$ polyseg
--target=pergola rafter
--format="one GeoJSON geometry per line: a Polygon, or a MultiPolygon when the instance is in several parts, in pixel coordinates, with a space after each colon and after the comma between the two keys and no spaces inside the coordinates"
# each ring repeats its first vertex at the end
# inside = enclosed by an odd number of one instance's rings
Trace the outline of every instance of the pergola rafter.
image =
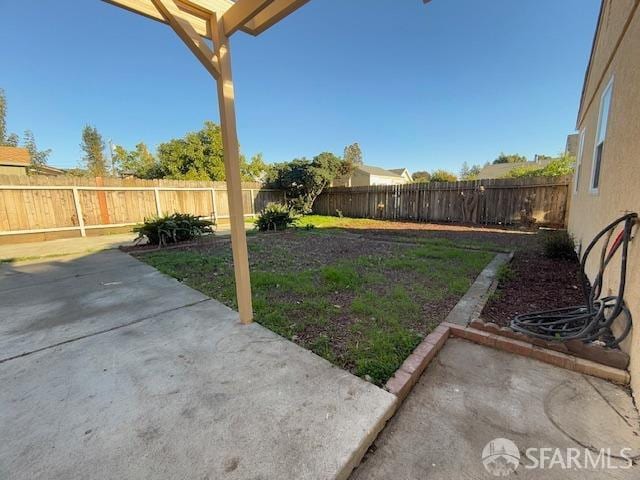
{"type": "Polygon", "coordinates": [[[229,37],[240,30],[256,36],[263,32],[310,0],[238,0],[234,2],[227,0],[102,0],[107,2],[170,25],[176,33],[217,82],[217,88],[230,216],[232,247],[238,308],[241,322],[250,323],[253,317],[247,245],[244,223],[240,168],[240,159],[237,135],[229,37]],[[206,43],[205,38],[212,40],[213,49],[206,43]]]}

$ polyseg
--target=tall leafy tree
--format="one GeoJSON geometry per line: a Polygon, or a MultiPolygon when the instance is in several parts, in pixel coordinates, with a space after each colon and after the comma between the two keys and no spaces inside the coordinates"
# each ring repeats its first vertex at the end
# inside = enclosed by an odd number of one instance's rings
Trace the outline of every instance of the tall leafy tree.
{"type": "Polygon", "coordinates": [[[7,110],[7,102],[5,92],[4,90],[0,88],[0,145],[3,145],[17,147],[19,143],[19,136],[14,133],[8,133],[6,124],[7,110]]]}
{"type": "MultiPolygon", "coordinates": [[[[222,181],[226,179],[224,164],[224,153],[220,126],[214,122],[206,121],[202,129],[196,132],[189,132],[183,138],[173,139],[159,145],[158,150],[158,160],[162,171],[167,178],[189,180],[201,180],[222,181]]],[[[240,168],[243,180],[253,181],[264,176],[261,172],[266,169],[261,154],[252,158],[248,165],[243,155],[240,159],[240,168]]]]}
{"type": "Polygon", "coordinates": [[[104,151],[105,145],[101,135],[95,126],[86,125],[83,130],[81,147],[84,153],[83,162],[86,169],[91,176],[106,176],[108,172],[104,151]]]}
{"type": "Polygon", "coordinates": [[[412,177],[415,183],[425,183],[429,182],[431,178],[431,174],[427,171],[417,171],[413,173],[412,177]]]}
{"type": "Polygon", "coordinates": [[[48,161],[48,158],[51,153],[51,149],[43,150],[38,150],[34,135],[31,130],[26,130],[23,137],[23,142],[25,147],[29,152],[32,163],[37,171],[39,167],[46,165],[48,161]]]}
{"type": "Polygon", "coordinates": [[[356,166],[363,165],[363,155],[360,147],[358,143],[354,143],[349,145],[344,148],[343,158],[346,163],[356,166]]]}
{"type": "Polygon", "coordinates": [[[440,169],[438,170],[434,170],[431,174],[431,182],[453,182],[457,181],[457,177],[454,173],[444,170],[440,169]]]}
{"type": "Polygon", "coordinates": [[[157,159],[149,150],[147,146],[144,142],[140,142],[136,146],[134,150],[129,151],[123,147],[118,145],[114,148],[113,157],[114,163],[119,173],[131,174],[138,178],[147,179],[163,178],[164,174],[157,159]]]}
{"type": "Polygon", "coordinates": [[[497,164],[514,163],[526,162],[528,160],[525,156],[517,154],[509,154],[501,153],[493,162],[493,164],[497,164]]]}
{"type": "Polygon", "coordinates": [[[312,211],[313,203],[322,190],[329,185],[331,181],[339,176],[350,173],[352,165],[330,152],[324,152],[309,160],[305,158],[295,159],[289,162],[272,165],[267,174],[267,182],[274,187],[285,190],[293,208],[302,213],[308,213],[312,211]]]}
{"type": "Polygon", "coordinates": [[[3,89],[0,89],[0,145],[4,145],[7,136],[6,121],[6,109],[7,109],[5,93],[3,89]]]}
{"type": "Polygon", "coordinates": [[[224,156],[220,126],[210,121],[206,121],[201,131],[187,133],[183,138],[173,139],[159,145],[158,150],[158,159],[161,167],[168,178],[187,180],[209,180],[218,181],[225,180],[224,156]]]}
{"type": "Polygon", "coordinates": [[[20,144],[19,143],[20,140],[18,135],[14,133],[10,133],[6,138],[4,142],[4,145],[9,146],[16,147],[20,144]]]}
{"type": "Polygon", "coordinates": [[[241,162],[241,176],[244,181],[256,181],[256,182],[264,180],[266,173],[267,167],[263,159],[262,153],[257,153],[259,154],[254,155],[248,163],[242,157],[241,162]]]}
{"type": "Polygon", "coordinates": [[[477,178],[481,170],[481,166],[476,164],[469,166],[466,160],[461,167],[460,176],[460,180],[473,180],[477,178]]]}

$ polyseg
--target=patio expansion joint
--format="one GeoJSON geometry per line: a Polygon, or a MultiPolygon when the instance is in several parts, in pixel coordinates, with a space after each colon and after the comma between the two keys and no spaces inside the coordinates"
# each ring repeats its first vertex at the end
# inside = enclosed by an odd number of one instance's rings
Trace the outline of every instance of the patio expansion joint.
{"type": "Polygon", "coordinates": [[[207,298],[162,311],[153,313],[126,323],[109,328],[72,338],[50,345],[36,349],[31,351],[25,352],[5,358],[0,358],[0,364],[28,356],[37,353],[55,348],[67,344],[113,331],[141,323],[154,317],[207,302],[212,301],[212,298],[207,298]]]}

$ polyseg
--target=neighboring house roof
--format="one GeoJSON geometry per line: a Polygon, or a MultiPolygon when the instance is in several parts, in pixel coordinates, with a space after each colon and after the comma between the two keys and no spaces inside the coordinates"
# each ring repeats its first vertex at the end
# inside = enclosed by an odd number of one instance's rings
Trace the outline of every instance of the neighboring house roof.
{"type": "Polygon", "coordinates": [[[393,170],[387,170],[379,167],[364,165],[360,165],[355,168],[371,175],[381,176],[394,177],[401,177],[402,172],[398,173],[393,170]]]}
{"type": "Polygon", "coordinates": [[[63,175],[66,173],[64,170],[46,165],[40,165],[42,166],[35,167],[31,167],[31,170],[34,171],[39,174],[46,175],[63,175]]]}
{"type": "Polygon", "coordinates": [[[0,166],[25,167],[26,170],[29,171],[44,175],[64,175],[64,170],[49,166],[43,165],[36,167],[32,164],[30,155],[27,148],[7,146],[0,146],[0,166]]]}
{"type": "Polygon", "coordinates": [[[544,168],[553,159],[547,159],[534,162],[527,162],[507,163],[487,165],[481,169],[477,177],[479,179],[493,179],[505,177],[509,172],[515,168],[525,167],[530,168],[544,168]]]}
{"type": "Polygon", "coordinates": [[[0,146],[0,165],[7,166],[27,166],[31,165],[31,159],[28,151],[26,148],[7,146],[0,146]]]}

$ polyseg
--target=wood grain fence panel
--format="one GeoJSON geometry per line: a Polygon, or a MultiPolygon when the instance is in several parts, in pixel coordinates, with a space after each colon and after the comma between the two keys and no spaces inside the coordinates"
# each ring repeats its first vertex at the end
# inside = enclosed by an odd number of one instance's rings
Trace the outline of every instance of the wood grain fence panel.
{"type": "MultiPolygon", "coordinates": [[[[11,233],[71,228],[79,226],[72,189],[78,186],[78,199],[86,227],[95,227],[138,223],[157,214],[154,188],[158,187],[162,213],[178,212],[204,216],[210,216],[213,212],[212,189],[214,189],[217,218],[229,218],[226,182],[102,178],[25,176],[0,175],[0,235],[6,235],[11,233]],[[101,209],[100,195],[104,199],[101,209]]],[[[258,212],[270,202],[284,202],[284,192],[264,189],[260,183],[247,182],[242,184],[244,213],[251,214],[258,212]]]]}
{"type": "Polygon", "coordinates": [[[325,215],[337,215],[340,210],[344,216],[431,222],[453,222],[472,221],[485,224],[518,224],[529,209],[537,223],[544,225],[563,226],[565,221],[571,176],[554,178],[540,177],[517,179],[494,179],[456,182],[360,187],[335,187],[326,189],[315,202],[314,212],[325,215]]]}

